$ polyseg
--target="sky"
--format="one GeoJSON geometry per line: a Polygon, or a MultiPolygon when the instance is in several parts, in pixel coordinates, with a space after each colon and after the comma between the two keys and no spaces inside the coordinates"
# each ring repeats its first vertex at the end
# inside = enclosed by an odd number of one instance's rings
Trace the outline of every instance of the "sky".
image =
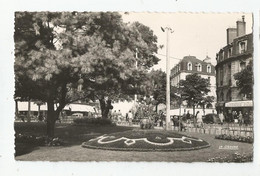
{"type": "Polygon", "coordinates": [[[172,67],[180,61],[178,60],[188,55],[195,56],[201,60],[205,59],[207,55],[211,58],[211,62],[214,66],[216,63],[215,57],[217,52],[226,45],[226,29],[232,27],[236,27],[236,21],[241,20],[243,15],[245,15],[246,27],[246,33],[251,33],[253,24],[253,17],[251,13],[139,13],[131,12],[127,14],[122,13],[122,17],[124,22],[131,22],[138,21],[143,24],[151,28],[156,36],[158,37],[158,45],[164,45],[164,48],[158,50],[158,56],[161,60],[157,65],[152,68],[157,69],[161,69],[165,72],[166,68],[166,33],[162,32],[161,27],[170,27],[174,32],[170,34],[169,40],[170,40],[169,44],[171,61],[170,65],[172,67]]]}

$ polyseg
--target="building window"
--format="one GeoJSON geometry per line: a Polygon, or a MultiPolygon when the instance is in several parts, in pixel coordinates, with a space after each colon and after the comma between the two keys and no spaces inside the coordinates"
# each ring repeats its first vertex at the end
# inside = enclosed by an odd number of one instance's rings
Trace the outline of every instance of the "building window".
{"type": "Polygon", "coordinates": [[[202,70],[202,66],[199,62],[197,65],[197,71],[201,72],[202,70]]]}
{"type": "Polygon", "coordinates": [[[228,53],[228,58],[231,57],[232,53],[232,48],[229,48],[228,53]]]}
{"type": "Polygon", "coordinates": [[[192,70],[192,63],[190,61],[187,65],[187,70],[192,70]]]}
{"type": "Polygon", "coordinates": [[[244,69],[245,69],[246,65],[247,64],[243,61],[241,62],[240,63],[240,71],[244,69]]]}
{"type": "Polygon", "coordinates": [[[207,65],[207,72],[210,73],[211,73],[211,65],[207,65]]]}
{"type": "Polygon", "coordinates": [[[220,97],[221,101],[224,101],[224,93],[222,91],[220,97]]]}
{"type": "Polygon", "coordinates": [[[209,84],[210,84],[211,78],[209,76],[208,79],[209,84]]]}
{"type": "Polygon", "coordinates": [[[224,76],[223,71],[223,67],[221,67],[220,70],[220,86],[224,85],[223,84],[223,78],[224,76]]]}
{"type": "Polygon", "coordinates": [[[229,90],[226,96],[226,100],[228,101],[232,101],[231,90],[229,90]]]}
{"type": "Polygon", "coordinates": [[[245,52],[247,48],[247,41],[242,41],[240,42],[239,43],[239,52],[240,54],[245,52]]]}

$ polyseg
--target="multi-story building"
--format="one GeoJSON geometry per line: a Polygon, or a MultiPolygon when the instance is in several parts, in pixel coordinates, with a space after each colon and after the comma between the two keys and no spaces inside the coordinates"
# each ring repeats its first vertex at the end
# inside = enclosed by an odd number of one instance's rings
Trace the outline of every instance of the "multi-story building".
{"type": "Polygon", "coordinates": [[[248,95],[242,95],[236,84],[236,80],[234,79],[234,75],[244,69],[249,62],[249,61],[253,59],[253,37],[252,33],[246,35],[246,23],[243,16],[241,21],[237,21],[237,24],[236,28],[227,28],[227,45],[220,49],[216,56],[217,63],[216,68],[216,85],[217,103],[216,105],[217,111],[224,111],[225,114],[230,114],[235,110],[243,111],[246,110],[252,110],[252,97],[248,95]]]}
{"type": "MultiPolygon", "coordinates": [[[[185,80],[187,75],[196,73],[203,78],[208,79],[210,84],[210,91],[207,96],[212,96],[216,97],[216,87],[215,83],[216,83],[215,67],[211,64],[210,60],[211,60],[208,56],[203,60],[198,59],[194,56],[185,56],[178,64],[174,66],[174,67],[171,71],[171,85],[177,87],[180,81],[181,80],[185,80]]],[[[187,105],[183,104],[180,108],[177,102],[173,102],[171,108],[171,114],[174,115],[181,113],[182,114],[186,111],[190,111],[191,114],[192,112],[192,107],[187,107],[187,105]]],[[[204,110],[204,112],[203,113],[203,108],[199,106],[195,108],[197,109],[196,110],[202,111],[203,114],[211,113],[214,112],[215,107],[215,103],[213,102],[212,104],[207,106],[204,110]]]]}

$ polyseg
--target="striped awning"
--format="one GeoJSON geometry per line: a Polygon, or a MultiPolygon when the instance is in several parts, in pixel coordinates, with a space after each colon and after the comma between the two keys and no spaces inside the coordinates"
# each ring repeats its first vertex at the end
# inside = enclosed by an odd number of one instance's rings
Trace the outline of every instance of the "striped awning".
{"type": "Polygon", "coordinates": [[[225,103],[225,107],[253,107],[253,101],[251,100],[249,101],[234,101],[225,103]]]}

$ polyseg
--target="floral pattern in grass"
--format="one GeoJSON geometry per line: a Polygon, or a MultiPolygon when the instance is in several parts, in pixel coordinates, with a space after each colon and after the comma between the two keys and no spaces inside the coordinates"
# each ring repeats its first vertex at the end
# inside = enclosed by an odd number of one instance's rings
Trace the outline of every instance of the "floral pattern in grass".
{"type": "Polygon", "coordinates": [[[153,130],[132,130],[118,133],[114,133],[107,135],[103,135],[83,143],[82,147],[92,148],[99,149],[117,150],[132,151],[173,151],[192,150],[204,148],[209,147],[209,145],[207,142],[200,139],[188,136],[173,132],[153,130]]]}

